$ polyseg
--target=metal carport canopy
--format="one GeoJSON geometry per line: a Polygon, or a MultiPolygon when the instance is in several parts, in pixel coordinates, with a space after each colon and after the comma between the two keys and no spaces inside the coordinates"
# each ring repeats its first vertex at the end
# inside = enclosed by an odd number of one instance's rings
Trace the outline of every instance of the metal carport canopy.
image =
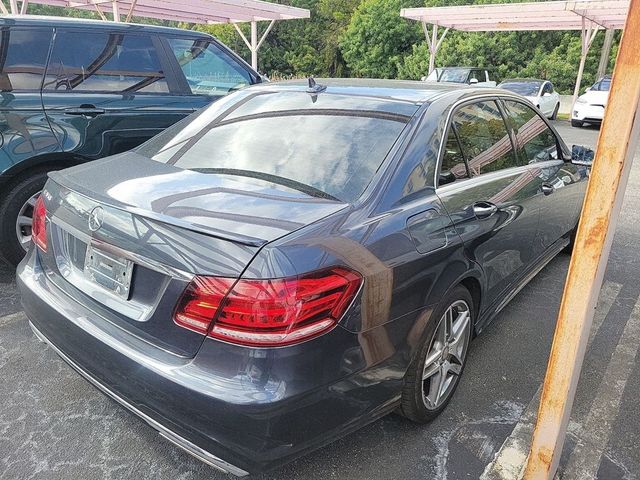
{"type": "Polygon", "coordinates": [[[579,90],[586,57],[597,32],[600,28],[607,29],[619,29],[623,27],[628,13],[629,0],[593,0],[571,1],[557,1],[476,5],[441,7],[407,8],[401,9],[400,16],[421,22],[429,45],[430,55],[430,71],[434,68],[436,53],[449,29],[471,32],[514,31],[575,30],[580,30],[582,37],[581,59],[574,94],[574,102],[579,90]],[[443,27],[444,31],[438,36],[438,27],[443,27]],[[430,33],[427,25],[433,25],[430,33]]]}
{"type": "MultiPolygon", "coordinates": [[[[102,7],[111,8],[114,21],[121,21],[121,14],[126,14],[125,21],[129,21],[133,16],[191,23],[208,24],[232,23],[252,53],[252,66],[257,70],[257,51],[276,21],[309,18],[310,10],[257,0],[24,0],[18,9],[18,0],[9,0],[12,14],[26,13],[28,3],[33,3],[88,10],[96,10],[103,20],[108,20],[102,7]],[[251,37],[249,41],[236,24],[244,22],[251,22],[251,37]],[[271,21],[259,39],[258,37],[258,21],[271,21]]],[[[5,14],[7,9],[2,5],[5,14]]]]}

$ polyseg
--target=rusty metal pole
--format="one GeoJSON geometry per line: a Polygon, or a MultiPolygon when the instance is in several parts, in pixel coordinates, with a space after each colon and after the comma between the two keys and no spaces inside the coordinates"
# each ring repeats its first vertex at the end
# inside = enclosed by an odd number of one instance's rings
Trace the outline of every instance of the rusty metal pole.
{"type": "Polygon", "coordinates": [[[596,302],[601,285],[615,229],[640,131],[640,54],[640,0],[631,0],[625,27],[620,45],[608,103],[582,212],[559,313],[530,452],[524,474],[524,480],[553,479],[557,469],[583,360],[596,302]]]}

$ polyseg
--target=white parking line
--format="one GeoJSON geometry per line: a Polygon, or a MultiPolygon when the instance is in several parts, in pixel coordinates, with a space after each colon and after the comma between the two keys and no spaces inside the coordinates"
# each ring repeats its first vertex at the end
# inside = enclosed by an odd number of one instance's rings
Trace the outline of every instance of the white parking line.
{"type": "MultiPolygon", "coordinates": [[[[531,439],[539,405],[542,386],[541,386],[523,413],[511,434],[505,441],[495,457],[494,461],[488,465],[481,476],[481,480],[515,480],[519,479],[528,454],[531,439]]],[[[589,348],[611,308],[623,285],[606,281],[603,286],[599,296],[599,302],[596,308],[588,341],[587,348],[589,348]]]]}
{"type": "Polygon", "coordinates": [[[590,410],[583,425],[574,448],[562,476],[568,479],[595,479],[597,474],[603,452],[607,445],[613,424],[619,412],[620,404],[628,378],[634,366],[639,346],[638,341],[640,337],[640,300],[639,298],[627,323],[609,363],[590,410]]]}

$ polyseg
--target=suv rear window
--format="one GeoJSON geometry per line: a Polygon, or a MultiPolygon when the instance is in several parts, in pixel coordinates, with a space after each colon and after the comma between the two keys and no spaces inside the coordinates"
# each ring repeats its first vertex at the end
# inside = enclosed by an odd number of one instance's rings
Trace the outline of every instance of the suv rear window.
{"type": "Polygon", "coordinates": [[[260,178],[317,196],[351,202],[361,195],[409,120],[409,115],[372,110],[325,108],[336,103],[328,94],[314,96],[299,91],[285,94],[257,92],[246,96],[244,91],[225,98],[197,115],[190,121],[176,125],[140,147],[138,153],[159,161],[187,169],[208,173],[260,178]],[[279,109],[284,99],[288,109],[279,109]],[[256,103],[256,109],[251,109],[251,102],[256,103]],[[241,108],[244,115],[235,115],[241,108]]]}
{"type": "Polygon", "coordinates": [[[44,85],[44,90],[67,91],[65,90],[105,92],[109,93],[132,92],[165,93],[169,91],[163,71],[151,37],[143,34],[103,33],[95,33],[80,31],[59,31],[56,38],[44,85]]]}
{"type": "Polygon", "coordinates": [[[0,30],[0,91],[35,90],[40,89],[50,43],[53,33],[53,29],[20,28],[4,27],[0,30]]]}

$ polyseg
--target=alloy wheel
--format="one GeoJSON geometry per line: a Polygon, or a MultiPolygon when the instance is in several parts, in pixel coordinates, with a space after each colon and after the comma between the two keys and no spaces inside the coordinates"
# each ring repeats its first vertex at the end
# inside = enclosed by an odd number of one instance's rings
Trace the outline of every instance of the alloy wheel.
{"type": "Polygon", "coordinates": [[[462,371],[466,357],[470,335],[471,321],[470,306],[463,300],[458,300],[450,305],[440,319],[433,336],[426,358],[422,375],[422,381],[423,399],[427,410],[436,410],[445,403],[452,392],[462,371]]]}
{"type": "Polygon", "coordinates": [[[34,207],[37,200],[41,193],[39,190],[23,204],[18,214],[16,221],[16,234],[19,242],[22,248],[27,251],[31,244],[33,213],[34,207]]]}

